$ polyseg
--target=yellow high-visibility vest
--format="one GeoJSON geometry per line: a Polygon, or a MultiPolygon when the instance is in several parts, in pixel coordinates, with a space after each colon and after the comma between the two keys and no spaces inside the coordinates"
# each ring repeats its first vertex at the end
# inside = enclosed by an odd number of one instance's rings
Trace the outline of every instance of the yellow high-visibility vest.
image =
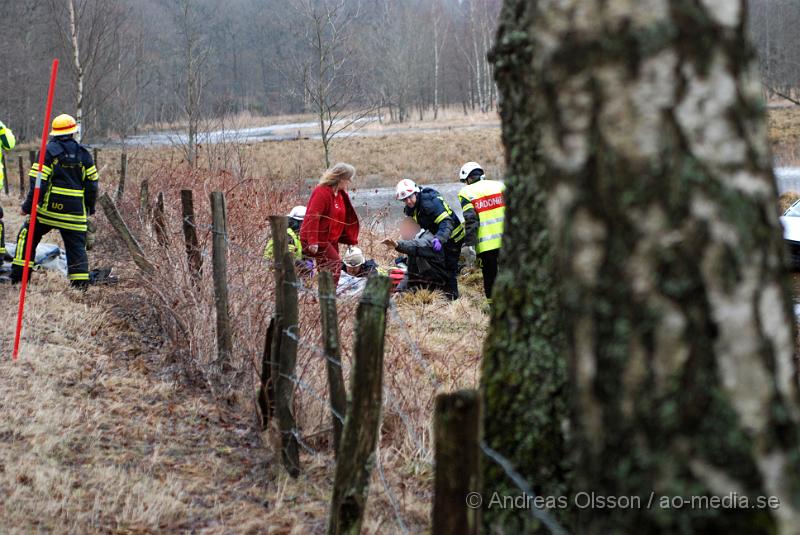
{"type": "MultiPolygon", "coordinates": [[[[288,243],[288,251],[293,255],[295,260],[302,260],[303,256],[301,240],[298,234],[290,228],[287,228],[287,233],[290,239],[288,243]]],[[[267,244],[263,253],[263,257],[268,260],[272,260],[274,256],[273,249],[273,241],[271,238],[267,244]]]]}
{"type": "MultiPolygon", "coordinates": [[[[12,131],[0,122],[0,152],[12,150],[14,147],[16,142],[15,137],[12,131]]],[[[5,178],[5,159],[0,166],[0,187],[3,186],[5,178]]]]}
{"type": "Polygon", "coordinates": [[[461,201],[463,211],[474,210],[479,218],[479,225],[476,249],[476,254],[500,248],[502,244],[502,239],[504,224],[505,205],[503,195],[506,187],[502,182],[491,180],[481,180],[461,189],[458,194],[461,201]]]}

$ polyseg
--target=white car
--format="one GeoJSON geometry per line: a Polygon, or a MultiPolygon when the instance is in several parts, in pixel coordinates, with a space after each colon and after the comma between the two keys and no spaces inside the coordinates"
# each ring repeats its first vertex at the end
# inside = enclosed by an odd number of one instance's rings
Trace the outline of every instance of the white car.
{"type": "Polygon", "coordinates": [[[783,235],[789,249],[792,267],[793,270],[800,271],[800,199],[789,207],[780,219],[783,226],[783,235]]]}

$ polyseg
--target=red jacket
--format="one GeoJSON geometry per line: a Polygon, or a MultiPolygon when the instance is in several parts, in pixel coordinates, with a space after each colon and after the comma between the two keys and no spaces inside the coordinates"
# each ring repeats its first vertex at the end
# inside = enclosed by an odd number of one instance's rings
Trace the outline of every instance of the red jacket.
{"type": "Polygon", "coordinates": [[[334,190],[331,186],[318,185],[312,192],[307,207],[307,211],[300,230],[300,237],[304,246],[317,244],[338,243],[353,245],[358,244],[359,224],[358,217],[346,191],[341,192],[345,207],[345,217],[343,230],[337,235],[331,235],[337,231],[331,229],[330,218],[333,211],[333,204],[335,197],[334,190]]]}

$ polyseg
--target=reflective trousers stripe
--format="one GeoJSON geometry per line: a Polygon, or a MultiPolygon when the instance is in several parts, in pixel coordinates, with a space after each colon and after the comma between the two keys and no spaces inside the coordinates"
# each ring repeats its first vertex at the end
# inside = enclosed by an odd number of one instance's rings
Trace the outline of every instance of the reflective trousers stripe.
{"type": "MultiPolygon", "coordinates": [[[[28,228],[26,227],[21,230],[19,234],[16,246],[15,256],[12,262],[13,265],[21,266],[24,267],[25,244],[26,238],[28,234],[28,228]]],[[[35,264],[32,259],[30,263],[30,267],[33,268],[35,264]]],[[[33,252],[33,255],[35,259],[35,252],[33,252]]]]}
{"type": "Polygon", "coordinates": [[[89,274],[87,273],[72,273],[68,275],[68,279],[71,280],[89,280],[89,274]]]}

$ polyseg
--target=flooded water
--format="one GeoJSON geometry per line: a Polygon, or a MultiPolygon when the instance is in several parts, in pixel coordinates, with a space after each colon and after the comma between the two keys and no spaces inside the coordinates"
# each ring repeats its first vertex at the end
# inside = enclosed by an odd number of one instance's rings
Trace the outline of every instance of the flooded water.
{"type": "MultiPolygon", "coordinates": [[[[232,143],[239,143],[263,141],[279,141],[295,139],[299,137],[310,138],[319,138],[319,134],[312,132],[303,132],[312,129],[318,129],[318,122],[295,122],[257,127],[234,129],[227,129],[199,132],[196,139],[199,144],[213,144],[225,142],[232,143]]],[[[188,142],[188,133],[176,130],[142,134],[129,137],[126,141],[127,145],[140,147],[184,144],[188,142]]],[[[377,117],[367,117],[354,121],[359,125],[363,125],[377,121],[377,117]]],[[[113,141],[97,145],[101,147],[119,146],[119,142],[113,141]]],[[[344,136],[351,132],[341,132],[339,136],[344,136]]]]}
{"type": "MultiPolygon", "coordinates": [[[[390,226],[398,224],[403,216],[403,204],[395,199],[395,187],[379,187],[377,188],[364,188],[351,192],[351,198],[357,211],[362,218],[366,219],[382,217],[386,219],[385,224],[390,226]]],[[[780,167],[775,169],[776,180],[779,193],[790,191],[800,192],[800,167],[780,167]]],[[[456,196],[462,184],[455,181],[451,183],[427,184],[419,184],[423,186],[429,186],[440,192],[453,210],[461,217],[460,205],[456,196]]],[[[800,296],[800,278],[798,278],[797,291],[800,296]]]]}
{"type": "MultiPolygon", "coordinates": [[[[387,228],[396,227],[404,216],[403,212],[404,204],[395,199],[395,187],[379,187],[381,188],[357,189],[349,194],[356,210],[361,218],[366,220],[383,219],[382,224],[387,228]]],[[[457,215],[461,218],[461,210],[457,195],[463,185],[459,182],[440,184],[420,184],[420,186],[428,186],[440,192],[448,204],[457,215]]]]}
{"type": "MultiPolygon", "coordinates": [[[[201,144],[234,143],[242,143],[268,141],[285,141],[299,139],[320,139],[319,124],[315,122],[298,122],[237,129],[223,129],[198,133],[197,142],[201,144]]],[[[366,117],[355,121],[355,128],[336,133],[337,138],[358,137],[376,137],[392,135],[446,132],[450,127],[387,127],[376,129],[358,129],[368,124],[378,122],[378,117],[366,117]]],[[[188,140],[187,132],[175,130],[150,133],[132,136],[126,139],[126,145],[137,147],[149,147],[186,144],[188,140]]],[[[499,128],[499,122],[466,126],[460,126],[459,130],[470,130],[488,128],[499,128]]],[[[120,141],[108,141],[91,145],[100,148],[110,148],[122,146],[120,141]]]]}
{"type": "Polygon", "coordinates": [[[774,170],[776,178],[776,181],[779,193],[783,193],[787,191],[795,191],[800,192],[800,167],[776,167],[774,170]]]}

